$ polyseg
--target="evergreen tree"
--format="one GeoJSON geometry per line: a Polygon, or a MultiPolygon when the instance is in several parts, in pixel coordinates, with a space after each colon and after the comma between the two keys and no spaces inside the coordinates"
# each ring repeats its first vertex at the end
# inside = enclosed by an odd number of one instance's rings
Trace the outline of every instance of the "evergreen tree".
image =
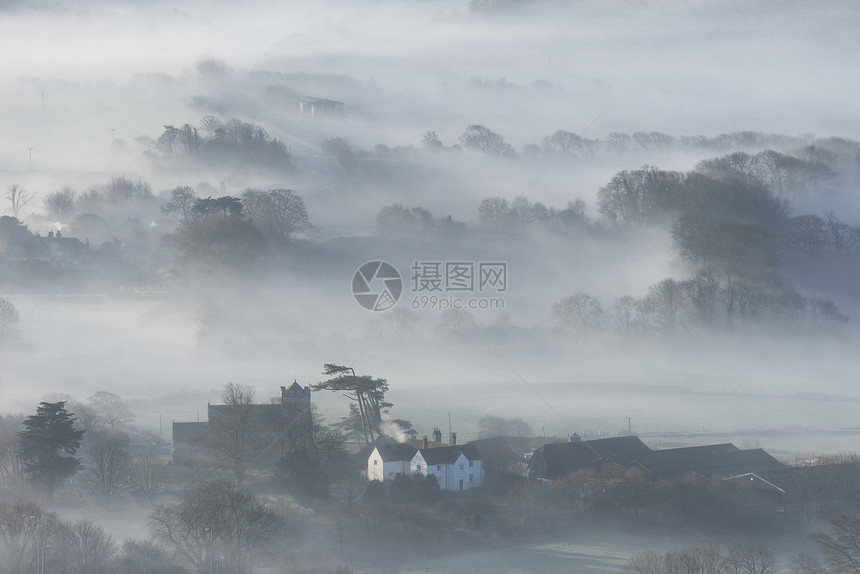
{"type": "Polygon", "coordinates": [[[84,431],[75,429],[74,423],[76,419],[65,408],[65,401],[51,403],[42,401],[37,408],[36,414],[29,416],[24,422],[24,429],[20,433],[19,456],[22,460],[27,478],[32,481],[43,483],[47,491],[48,499],[52,501],[55,486],[62,479],[73,475],[83,468],[80,459],[73,456],[79,448],[84,431]]]}

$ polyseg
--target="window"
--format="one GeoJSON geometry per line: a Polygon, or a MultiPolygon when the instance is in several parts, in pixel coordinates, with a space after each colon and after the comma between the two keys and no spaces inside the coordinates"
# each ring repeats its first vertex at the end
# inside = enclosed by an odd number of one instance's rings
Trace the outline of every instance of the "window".
{"type": "Polygon", "coordinates": [[[474,466],[474,462],[473,461],[469,461],[469,466],[470,468],[474,466]]]}
{"type": "Polygon", "coordinates": [[[475,475],[471,474],[469,476],[469,482],[472,483],[474,482],[474,476],[475,475]]]}
{"type": "Polygon", "coordinates": [[[464,464],[461,463],[459,466],[459,469],[462,470],[464,469],[464,464]]]}
{"type": "Polygon", "coordinates": [[[436,468],[437,471],[441,471],[441,465],[437,465],[436,468]]]}
{"type": "Polygon", "coordinates": [[[378,460],[374,459],[373,464],[375,466],[379,465],[378,464],[378,460]]]}

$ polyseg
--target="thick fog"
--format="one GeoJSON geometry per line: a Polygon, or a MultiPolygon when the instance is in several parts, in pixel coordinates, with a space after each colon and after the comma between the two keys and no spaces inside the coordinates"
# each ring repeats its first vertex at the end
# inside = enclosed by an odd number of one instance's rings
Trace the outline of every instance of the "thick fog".
{"type": "MultiPolygon", "coordinates": [[[[449,419],[464,438],[475,436],[477,418],[486,413],[520,417],[550,436],[573,432],[616,433],[631,425],[635,433],[729,433],[791,456],[822,449],[851,450],[854,435],[820,438],[815,434],[854,429],[858,302],[856,249],[840,263],[787,262],[780,272],[803,296],[832,299],[851,320],[836,332],[792,333],[769,327],[675,336],[669,340],[624,342],[603,334],[593,340],[567,337],[551,311],[555,302],[578,291],[597,296],[606,310],[621,295],[641,297],[662,278],[690,276],[665,224],[620,235],[585,233],[562,240],[541,231],[511,238],[479,233],[478,206],[486,197],[525,198],[560,210],[580,198],[591,221],[598,222],[597,193],[617,172],[649,165],[684,172],[726,152],[690,148],[573,158],[520,153],[560,129],[603,141],[613,132],[661,132],[679,138],[749,131],[793,137],[860,139],[856,73],[858,11],[852,2],[692,2],[524,2],[481,11],[492,3],[441,0],[429,2],[84,3],[69,9],[64,4],[9,2],[0,5],[0,48],[6,56],[0,75],[0,186],[21,185],[36,197],[22,208],[18,218],[41,235],[62,227],[44,216],[41,199],[66,184],[81,193],[118,175],[148,182],[163,205],[177,186],[192,186],[200,197],[240,194],[247,188],[293,188],[303,197],[314,231],[265,268],[239,275],[216,275],[190,283],[178,271],[141,280],[167,284],[167,297],[117,297],[134,274],[106,281],[93,292],[58,298],[17,288],[5,294],[21,312],[17,344],[0,350],[0,394],[5,411],[30,411],[41,397],[55,391],[85,397],[100,389],[116,392],[138,413],[138,426],[155,430],[162,420],[196,420],[228,381],[250,384],[266,397],[294,379],[305,385],[320,381],[323,363],[344,364],[389,381],[393,416],[409,419],[422,434],[449,419]],[[354,271],[371,259],[394,263],[405,279],[401,306],[411,302],[409,269],[414,261],[506,262],[509,285],[502,297],[509,330],[498,328],[501,311],[473,311],[478,332],[447,330],[438,312],[418,309],[414,328],[400,332],[388,312],[367,312],[350,292],[354,271]],[[153,161],[154,144],[167,126],[198,125],[205,115],[259,125],[290,148],[292,169],[285,171],[153,161]],[[464,224],[471,234],[393,239],[378,235],[376,213],[395,202],[464,224]],[[466,127],[477,123],[502,135],[517,157],[488,157],[457,146],[466,127]],[[344,102],[344,117],[314,121],[297,117],[293,97],[312,96],[344,102]],[[344,138],[356,154],[351,169],[320,148],[327,139],[344,138]],[[445,151],[428,154],[421,141],[428,130],[436,133],[445,151]],[[809,432],[779,435],[786,428],[809,432]]],[[[837,187],[795,198],[790,207],[796,215],[834,210],[850,225],[860,224],[856,181],[847,176],[837,187]]],[[[161,234],[174,230],[156,207],[151,212],[130,214],[150,229],[147,245],[159,256],[161,234]]],[[[313,398],[330,421],[346,415],[345,399],[317,392],[313,398]]]]}

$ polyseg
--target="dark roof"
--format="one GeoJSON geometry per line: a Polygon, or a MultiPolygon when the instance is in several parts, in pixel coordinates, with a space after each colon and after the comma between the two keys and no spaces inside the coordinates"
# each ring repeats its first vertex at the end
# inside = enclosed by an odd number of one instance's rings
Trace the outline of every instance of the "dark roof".
{"type": "Polygon", "coordinates": [[[638,456],[651,453],[651,449],[635,436],[624,436],[584,441],[546,444],[536,450],[530,464],[530,475],[542,478],[556,478],[589,467],[594,463],[602,459],[620,457],[630,457],[634,459],[638,456]]]}
{"type": "Polygon", "coordinates": [[[297,381],[293,381],[295,382],[287,388],[286,387],[286,392],[289,393],[295,394],[304,393],[305,389],[298,384],[297,381]]]}
{"type": "Polygon", "coordinates": [[[543,478],[555,478],[578,471],[589,466],[601,458],[583,442],[575,442],[571,443],[556,443],[544,445],[535,451],[530,466],[536,466],[542,462],[546,465],[546,471],[536,473],[543,478]]]}
{"type": "Polygon", "coordinates": [[[462,446],[447,446],[449,447],[444,447],[421,449],[419,451],[427,464],[429,465],[454,464],[462,452],[462,446]]]}
{"type": "Polygon", "coordinates": [[[464,454],[466,458],[471,461],[476,461],[482,458],[477,448],[473,445],[467,443],[462,445],[455,445],[451,448],[455,448],[464,454]]]}
{"type": "Polygon", "coordinates": [[[757,478],[770,483],[784,490],[789,477],[788,467],[761,449],[740,450],[731,443],[651,451],[648,455],[632,457],[617,457],[610,459],[621,464],[635,464],[651,475],[653,479],[668,478],[688,473],[694,473],[713,479],[730,479],[744,476],[757,478]]]}
{"type": "Polygon", "coordinates": [[[415,448],[407,444],[398,443],[394,444],[377,446],[376,449],[384,462],[399,461],[411,461],[417,451],[415,448]]]}
{"type": "Polygon", "coordinates": [[[730,466],[736,466],[740,459],[737,455],[741,451],[731,443],[680,448],[652,451],[649,455],[629,457],[612,457],[613,461],[623,465],[633,463],[641,467],[652,476],[663,477],[691,472],[710,474],[709,470],[730,466]]]}
{"type": "Polygon", "coordinates": [[[78,239],[71,237],[38,237],[39,242],[54,254],[60,254],[71,257],[85,257],[91,253],[91,249],[78,239]]]}
{"type": "Polygon", "coordinates": [[[382,446],[396,444],[397,444],[395,440],[385,435],[380,435],[369,444],[363,446],[350,457],[365,464],[375,448],[382,446]]]}
{"type": "Polygon", "coordinates": [[[578,460],[585,461],[585,464],[607,457],[633,457],[652,452],[650,448],[646,445],[636,436],[626,436],[584,441],[546,444],[536,450],[549,459],[570,459],[571,463],[578,460]]]}
{"type": "Polygon", "coordinates": [[[600,457],[611,457],[639,453],[649,453],[653,451],[636,436],[622,436],[615,437],[582,441],[600,457]]]}
{"type": "Polygon", "coordinates": [[[657,473],[683,467],[687,469],[703,468],[711,461],[730,452],[736,452],[740,450],[731,443],[721,443],[723,444],[657,450],[653,450],[647,453],[630,453],[606,456],[610,459],[620,465],[625,466],[635,462],[649,472],[657,473]]]}

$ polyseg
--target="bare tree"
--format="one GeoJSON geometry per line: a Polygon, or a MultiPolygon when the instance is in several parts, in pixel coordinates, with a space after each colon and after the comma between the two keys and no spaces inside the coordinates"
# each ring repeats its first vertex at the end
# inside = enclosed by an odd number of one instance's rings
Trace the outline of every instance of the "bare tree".
{"type": "Polygon", "coordinates": [[[145,574],[162,573],[166,574],[184,572],[186,571],[178,567],[170,557],[168,551],[161,545],[150,540],[143,540],[125,539],[121,546],[120,555],[116,561],[117,571],[126,574],[145,574]]]}
{"type": "Polygon", "coordinates": [[[725,563],[725,559],[719,546],[712,544],[703,543],[689,546],[684,548],[679,552],[680,556],[680,561],[684,568],[684,572],[692,574],[722,574],[725,563]]]}
{"type": "Polygon", "coordinates": [[[17,336],[17,328],[20,318],[19,314],[13,303],[4,297],[0,297],[0,343],[12,340],[17,336]]]}
{"type": "Polygon", "coordinates": [[[807,553],[802,552],[798,554],[791,556],[789,563],[789,570],[790,574],[827,574],[828,572],[825,566],[815,557],[807,553]]]}
{"type": "Polygon", "coordinates": [[[499,156],[513,153],[512,148],[505,142],[503,137],[482,125],[469,125],[458,139],[463,147],[477,150],[489,155],[499,156]]]}
{"type": "Polygon", "coordinates": [[[684,285],[672,278],[667,278],[652,286],[649,290],[649,296],[653,299],[655,306],[655,317],[666,333],[673,334],[681,322],[682,316],[687,300],[687,293],[684,285]]]}
{"type": "Polygon", "coordinates": [[[68,185],[64,185],[60,190],[49,193],[42,200],[42,206],[48,215],[58,220],[63,219],[71,215],[75,207],[75,199],[77,192],[68,185]]]}
{"type": "Polygon", "coordinates": [[[656,319],[657,313],[657,303],[655,297],[650,294],[642,298],[637,300],[635,306],[635,316],[634,323],[641,335],[647,335],[656,319]]]}
{"type": "Polygon", "coordinates": [[[121,491],[128,488],[133,470],[132,457],[118,438],[111,437],[102,441],[94,447],[90,448],[86,456],[86,476],[91,481],[94,491],[99,495],[105,498],[109,498],[121,491]]]}
{"type": "Polygon", "coordinates": [[[1,566],[3,572],[14,574],[37,571],[37,567],[45,558],[44,549],[48,544],[56,545],[63,526],[54,513],[47,514],[34,502],[19,500],[14,502],[0,501],[0,554],[3,558],[1,566]]]}
{"type": "Polygon", "coordinates": [[[483,200],[478,208],[479,221],[484,225],[490,228],[500,230],[505,227],[510,218],[510,206],[506,199],[498,197],[490,197],[483,200]]]}
{"type": "Polygon", "coordinates": [[[778,570],[778,563],[773,549],[765,542],[748,540],[734,545],[729,550],[725,560],[725,571],[729,574],[776,574],[778,570]]]}
{"type": "Polygon", "coordinates": [[[599,329],[603,322],[604,312],[598,299],[587,294],[580,292],[562,299],[554,303],[552,309],[553,314],[571,334],[586,334],[591,331],[599,329]]]}
{"type": "Polygon", "coordinates": [[[191,217],[193,207],[198,198],[193,188],[186,186],[178,186],[171,191],[171,199],[161,207],[161,211],[166,214],[176,212],[180,215],[183,222],[188,221],[191,217]]]}
{"type": "Polygon", "coordinates": [[[241,574],[250,573],[252,553],[265,549],[273,549],[283,538],[283,521],[275,512],[249,493],[223,481],[213,481],[199,487],[185,495],[178,502],[160,505],[149,519],[149,528],[153,538],[166,547],[182,562],[197,569],[201,573],[211,571],[216,550],[225,557],[226,562],[241,574]]]}
{"type": "Polygon", "coordinates": [[[843,314],[835,303],[830,300],[813,298],[807,299],[807,310],[809,317],[816,325],[826,327],[848,322],[849,317],[843,314]]]}
{"type": "Polygon", "coordinates": [[[558,130],[552,135],[544,139],[546,145],[563,154],[567,154],[573,151],[581,150],[583,143],[583,139],[575,133],[563,130],[558,130]]]}
{"type": "Polygon", "coordinates": [[[833,534],[819,532],[813,535],[825,560],[826,564],[835,572],[839,573],[856,574],[860,573],[860,516],[856,515],[840,514],[829,519],[830,526],[833,534]]]}
{"type": "Polygon", "coordinates": [[[618,132],[611,132],[606,139],[607,145],[613,150],[618,157],[622,157],[629,151],[631,143],[631,138],[629,134],[618,132]]]}
{"type": "Polygon", "coordinates": [[[111,572],[110,563],[116,551],[116,546],[113,539],[103,528],[85,520],[80,520],[67,527],[62,537],[60,551],[69,574],[107,574],[111,572]]]}
{"type": "Polygon", "coordinates": [[[625,568],[625,573],[630,574],[665,574],[664,565],[665,560],[664,555],[654,552],[643,552],[632,557],[625,568]]]}
{"type": "Polygon", "coordinates": [[[433,151],[437,151],[443,149],[444,147],[438,135],[435,131],[427,131],[422,138],[422,144],[424,148],[433,151]]]}
{"type": "Polygon", "coordinates": [[[613,315],[619,327],[624,334],[625,338],[629,338],[630,331],[635,321],[636,307],[636,299],[629,295],[625,295],[616,299],[612,306],[613,315]]]}
{"type": "Polygon", "coordinates": [[[0,430],[0,492],[4,493],[7,498],[16,490],[25,484],[26,480],[22,462],[18,454],[19,442],[16,428],[5,428],[0,430]]]}
{"type": "Polygon", "coordinates": [[[222,404],[210,409],[209,433],[209,446],[220,456],[231,462],[236,483],[240,487],[243,483],[246,463],[256,449],[257,435],[254,431],[254,409],[256,393],[252,386],[231,383],[226,384],[221,393],[222,404]]]}
{"type": "Polygon", "coordinates": [[[87,399],[93,406],[102,418],[110,427],[113,431],[118,426],[135,420],[134,415],[129,407],[122,401],[120,396],[114,393],[106,391],[99,391],[87,399]]]}
{"type": "Polygon", "coordinates": [[[21,209],[35,198],[36,193],[28,193],[20,184],[12,184],[8,186],[6,196],[10,204],[10,210],[14,218],[18,218],[21,209]]]}
{"type": "Polygon", "coordinates": [[[852,246],[860,240],[860,231],[852,227],[840,219],[833,210],[825,212],[824,222],[830,235],[830,241],[839,252],[852,246]]]}
{"type": "Polygon", "coordinates": [[[285,238],[298,229],[302,229],[308,227],[308,216],[306,207],[303,200],[296,191],[289,189],[273,189],[266,192],[249,188],[242,195],[242,203],[244,207],[244,211],[254,224],[258,226],[267,236],[285,238]]]}
{"type": "Polygon", "coordinates": [[[147,453],[134,458],[132,463],[131,484],[132,489],[137,492],[146,496],[151,500],[157,493],[161,491],[164,479],[164,472],[165,462],[155,455],[150,453],[147,453]]]}
{"type": "Polygon", "coordinates": [[[791,218],[788,222],[788,245],[798,251],[807,255],[813,255],[820,251],[826,241],[826,234],[825,221],[820,217],[816,215],[804,215],[791,218]]]}
{"type": "Polygon", "coordinates": [[[75,415],[77,423],[80,429],[90,433],[98,428],[101,418],[98,412],[92,405],[73,399],[68,402],[70,411],[75,415]]]}
{"type": "Polygon", "coordinates": [[[479,429],[479,438],[500,437],[510,436],[513,437],[529,437],[534,435],[533,429],[528,423],[517,417],[508,418],[493,416],[488,414],[483,416],[478,420],[477,425],[479,429]]]}

